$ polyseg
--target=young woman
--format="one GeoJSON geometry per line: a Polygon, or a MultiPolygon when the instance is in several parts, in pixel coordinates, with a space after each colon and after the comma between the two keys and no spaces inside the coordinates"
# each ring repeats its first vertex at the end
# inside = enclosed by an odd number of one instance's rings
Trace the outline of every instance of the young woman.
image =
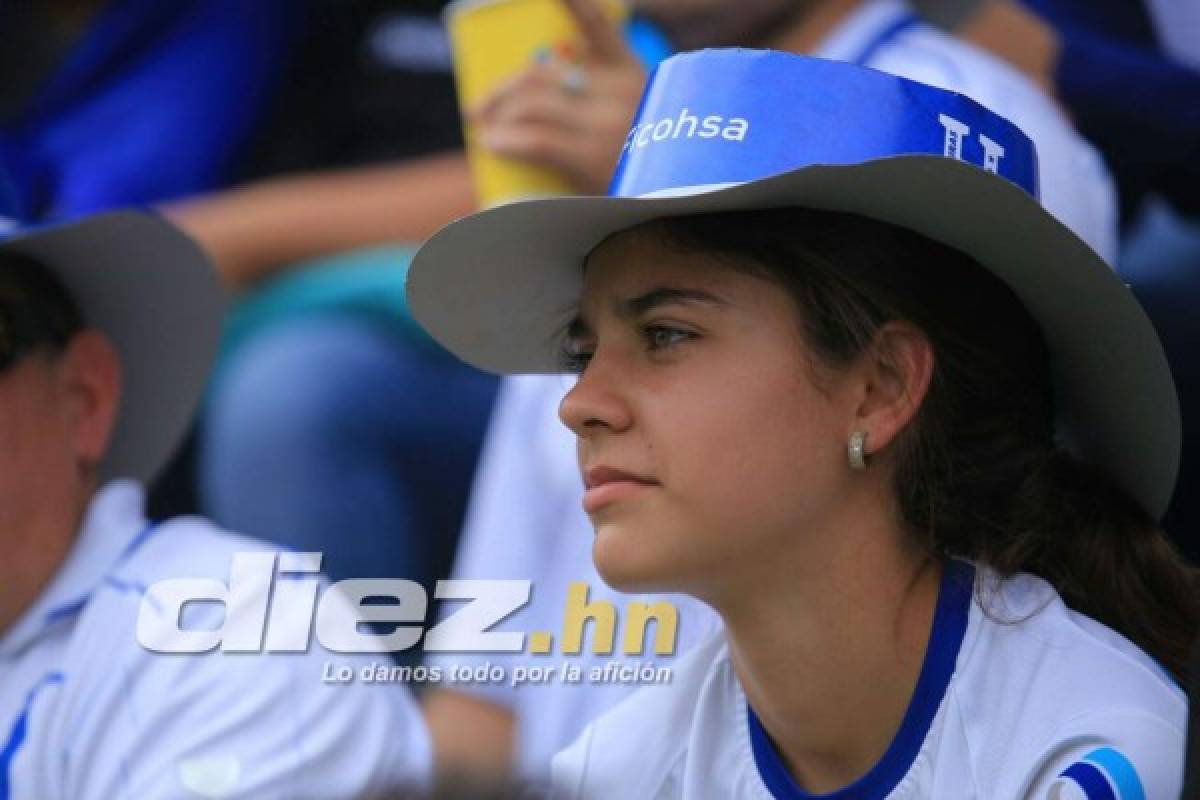
{"type": "Polygon", "coordinates": [[[451,226],[427,244],[410,274],[410,303],[433,334],[468,361],[500,371],[548,370],[553,348],[579,377],[559,413],[576,435],[598,570],[618,589],[690,592],[720,612],[726,630],[681,662],[669,689],[647,688],[597,721],[555,764],[556,781],[564,796],[594,798],[1174,798],[1180,787],[1186,701],[1177,685],[1200,620],[1197,574],[1180,560],[1155,525],[1174,483],[1179,447],[1178,408],[1161,348],[1138,304],[1098,257],[1037,205],[1033,147],[1013,126],[960,96],[846,65],[749,51],[709,51],[668,61],[652,81],[609,198],[566,198],[496,209],[451,226]],[[696,137],[693,115],[720,134],[696,137]]]}

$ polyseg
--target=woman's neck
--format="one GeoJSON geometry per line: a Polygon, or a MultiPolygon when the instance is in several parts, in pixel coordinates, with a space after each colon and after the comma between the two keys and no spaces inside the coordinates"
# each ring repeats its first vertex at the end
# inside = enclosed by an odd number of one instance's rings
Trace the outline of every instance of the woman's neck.
{"type": "Polygon", "coordinates": [[[833,528],[831,552],[777,559],[739,593],[726,593],[737,600],[716,605],[725,621],[734,667],[749,702],[798,784],[810,792],[824,793],[845,787],[867,772],[884,754],[901,724],[919,678],[933,622],[941,578],[941,562],[907,544],[904,536],[884,523],[874,526],[860,522],[857,535],[833,528]]]}

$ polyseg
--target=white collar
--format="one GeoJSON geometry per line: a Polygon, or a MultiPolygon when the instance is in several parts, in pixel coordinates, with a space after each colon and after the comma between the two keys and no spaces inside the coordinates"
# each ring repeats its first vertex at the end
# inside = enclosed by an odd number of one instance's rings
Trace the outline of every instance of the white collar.
{"type": "Polygon", "coordinates": [[[47,586],[34,602],[0,639],[0,656],[9,656],[24,648],[71,610],[80,608],[117,565],[133,541],[148,526],[144,514],[144,491],[137,481],[123,479],[110,482],[95,493],[87,508],[76,539],[66,558],[47,586]]]}
{"type": "Polygon", "coordinates": [[[905,18],[913,16],[914,12],[907,0],[865,0],[832,31],[822,41],[810,55],[818,58],[855,63],[859,62],[862,56],[887,29],[905,18]]]}

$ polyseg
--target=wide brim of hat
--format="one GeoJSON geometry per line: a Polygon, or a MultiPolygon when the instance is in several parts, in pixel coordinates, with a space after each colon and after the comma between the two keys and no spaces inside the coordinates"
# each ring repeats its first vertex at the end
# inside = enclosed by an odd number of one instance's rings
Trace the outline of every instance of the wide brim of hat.
{"type": "Polygon", "coordinates": [[[37,260],[58,278],[81,310],[86,325],[104,333],[114,343],[122,366],[122,387],[118,416],[100,473],[101,480],[126,476],[148,482],[159,472],[180,441],[193,418],[217,351],[225,299],[212,266],[196,243],[166,221],[148,212],[124,211],[97,215],[79,222],[43,228],[1,243],[0,250],[19,253],[37,260]]]}
{"type": "Polygon", "coordinates": [[[1080,458],[1103,469],[1156,519],[1166,511],[1175,483],[1182,445],[1179,404],[1169,366],[1155,329],[1128,287],[1094,251],[1020,188],[975,166],[937,156],[897,156],[847,166],[811,166],[745,184],[723,187],[698,187],[665,197],[558,197],[512,203],[469,216],[444,227],[418,251],[408,275],[408,300],[412,314],[436,340],[469,364],[501,374],[558,372],[562,334],[580,299],[583,260],[606,236],[656,218],[734,210],[792,206],[848,212],[906,227],[968,254],[1010,286],[1041,326],[1050,352],[1060,442],[1080,458]]]}

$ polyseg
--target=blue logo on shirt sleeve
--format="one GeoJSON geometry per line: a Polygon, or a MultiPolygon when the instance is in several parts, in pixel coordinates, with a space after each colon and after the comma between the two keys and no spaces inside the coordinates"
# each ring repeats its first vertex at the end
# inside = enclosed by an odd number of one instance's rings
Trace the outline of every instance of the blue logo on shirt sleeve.
{"type": "Polygon", "coordinates": [[[1092,751],[1063,771],[1052,788],[1048,800],[1072,800],[1077,797],[1083,800],[1145,800],[1145,792],[1135,769],[1128,758],[1113,748],[1103,747],[1092,751]]]}

